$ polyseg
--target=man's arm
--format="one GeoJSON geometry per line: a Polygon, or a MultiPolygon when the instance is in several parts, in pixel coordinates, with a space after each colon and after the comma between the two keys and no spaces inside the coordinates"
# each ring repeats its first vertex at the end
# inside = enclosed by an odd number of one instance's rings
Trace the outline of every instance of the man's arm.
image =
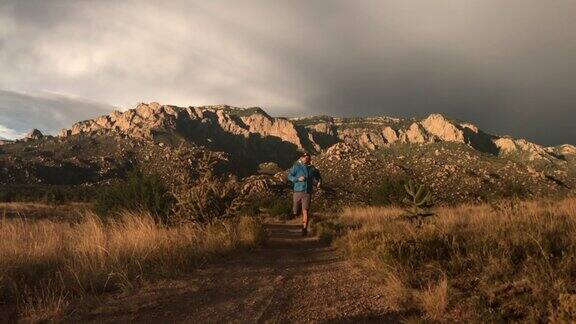
{"type": "Polygon", "coordinates": [[[295,167],[293,166],[290,170],[288,174],[288,180],[292,182],[297,182],[296,173],[295,167]]]}

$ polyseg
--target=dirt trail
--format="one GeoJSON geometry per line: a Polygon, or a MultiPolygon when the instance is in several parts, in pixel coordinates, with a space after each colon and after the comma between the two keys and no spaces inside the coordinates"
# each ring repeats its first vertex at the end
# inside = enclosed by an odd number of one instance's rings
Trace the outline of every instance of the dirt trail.
{"type": "Polygon", "coordinates": [[[385,322],[398,320],[386,312],[383,302],[384,296],[378,290],[377,285],[371,284],[363,275],[359,273],[330,246],[313,237],[302,238],[299,224],[276,223],[266,225],[268,238],[266,246],[253,252],[239,255],[197,271],[187,279],[163,284],[129,295],[108,300],[85,317],[73,320],[100,322],[183,322],[206,323],[238,322],[247,323],[322,322],[385,322]]]}

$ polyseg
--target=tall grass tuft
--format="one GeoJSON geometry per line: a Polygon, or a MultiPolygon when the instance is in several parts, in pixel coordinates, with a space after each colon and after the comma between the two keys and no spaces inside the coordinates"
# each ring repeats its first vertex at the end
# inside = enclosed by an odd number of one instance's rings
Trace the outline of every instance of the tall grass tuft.
{"type": "Polygon", "coordinates": [[[46,220],[10,219],[0,219],[0,236],[2,240],[0,247],[0,303],[16,303],[21,315],[36,321],[56,318],[65,312],[69,303],[73,298],[117,290],[129,289],[147,280],[159,277],[167,277],[183,273],[204,262],[241,248],[249,248],[258,244],[262,238],[262,226],[257,220],[247,217],[218,221],[203,225],[191,223],[179,226],[169,227],[159,224],[150,213],[121,212],[119,218],[103,220],[95,214],[87,212],[80,221],[73,223],[46,220]]]}
{"type": "Polygon", "coordinates": [[[432,285],[420,293],[420,301],[426,318],[428,319],[437,321],[442,319],[444,317],[446,310],[448,306],[448,282],[446,278],[442,278],[436,285],[432,285]]]}

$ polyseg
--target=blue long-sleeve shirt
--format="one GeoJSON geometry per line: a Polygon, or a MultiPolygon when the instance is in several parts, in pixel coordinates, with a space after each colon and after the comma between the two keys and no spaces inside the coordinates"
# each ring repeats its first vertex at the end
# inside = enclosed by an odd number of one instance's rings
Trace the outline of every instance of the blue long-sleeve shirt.
{"type": "Polygon", "coordinates": [[[311,165],[307,165],[298,161],[293,166],[289,171],[288,176],[289,181],[293,182],[293,188],[295,192],[299,192],[312,193],[314,188],[314,180],[321,182],[322,180],[321,175],[318,169],[311,165]],[[303,176],[305,178],[304,181],[299,181],[298,179],[303,176]]]}

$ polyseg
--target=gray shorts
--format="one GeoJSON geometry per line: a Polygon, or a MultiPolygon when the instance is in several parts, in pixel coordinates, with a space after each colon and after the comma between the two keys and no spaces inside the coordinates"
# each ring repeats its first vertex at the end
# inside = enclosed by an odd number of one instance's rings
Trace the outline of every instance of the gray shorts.
{"type": "Polygon", "coordinates": [[[308,210],[310,209],[311,199],[312,194],[303,192],[294,192],[293,195],[293,211],[294,215],[296,215],[300,214],[300,208],[303,210],[308,210]]]}

